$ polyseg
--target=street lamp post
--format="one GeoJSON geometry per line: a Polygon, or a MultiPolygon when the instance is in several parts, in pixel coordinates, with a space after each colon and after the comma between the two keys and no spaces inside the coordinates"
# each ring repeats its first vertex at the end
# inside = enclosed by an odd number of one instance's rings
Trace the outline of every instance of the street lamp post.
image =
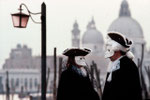
{"type": "Polygon", "coordinates": [[[14,27],[21,28],[26,28],[27,22],[28,22],[28,18],[31,17],[32,21],[36,23],[41,23],[41,100],[46,100],[46,4],[44,3],[42,3],[41,8],[41,13],[34,13],[30,12],[30,11],[25,4],[21,4],[20,6],[20,10],[19,8],[20,12],[18,13],[12,14],[12,18],[14,27]],[[34,21],[31,15],[32,14],[41,14],[41,22],[38,22],[34,21]],[[22,13],[22,6],[24,6],[27,10],[29,14],[29,15],[22,13]]]}
{"type": "Polygon", "coordinates": [[[42,83],[41,81],[42,85],[41,83],[42,87],[42,93],[41,100],[46,100],[46,5],[43,3],[41,8],[42,14],[41,18],[42,22],[41,26],[42,28],[41,29],[42,33],[41,37],[42,43],[41,42],[42,50],[41,49],[42,53],[41,66],[42,67],[41,70],[41,74],[42,72],[41,76],[42,80],[41,79],[42,83]]]}

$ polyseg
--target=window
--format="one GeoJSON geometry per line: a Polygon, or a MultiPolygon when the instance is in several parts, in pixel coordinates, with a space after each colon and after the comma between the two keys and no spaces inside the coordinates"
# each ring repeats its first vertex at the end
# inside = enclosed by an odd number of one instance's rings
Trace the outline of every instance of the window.
{"type": "Polygon", "coordinates": [[[14,79],[12,77],[11,82],[11,88],[15,88],[14,79]]]}
{"type": "Polygon", "coordinates": [[[32,78],[30,78],[30,89],[32,89],[32,78]]]}
{"type": "Polygon", "coordinates": [[[19,87],[19,78],[17,78],[16,81],[16,87],[19,87]]]}
{"type": "Polygon", "coordinates": [[[38,82],[36,78],[35,77],[34,84],[36,88],[38,86],[38,82]]]}
{"type": "Polygon", "coordinates": [[[3,93],[4,92],[3,87],[2,81],[2,77],[0,77],[0,93],[3,93]]]}
{"type": "Polygon", "coordinates": [[[26,77],[24,83],[26,89],[28,86],[28,81],[26,77]]]}

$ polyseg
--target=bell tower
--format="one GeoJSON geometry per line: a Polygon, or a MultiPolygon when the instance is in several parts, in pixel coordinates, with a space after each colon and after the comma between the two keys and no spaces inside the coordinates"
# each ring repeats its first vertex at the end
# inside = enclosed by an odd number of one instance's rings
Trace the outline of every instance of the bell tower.
{"type": "Polygon", "coordinates": [[[76,20],[73,26],[72,35],[72,47],[78,47],[79,49],[80,45],[80,30],[79,30],[77,21],[76,20]]]}

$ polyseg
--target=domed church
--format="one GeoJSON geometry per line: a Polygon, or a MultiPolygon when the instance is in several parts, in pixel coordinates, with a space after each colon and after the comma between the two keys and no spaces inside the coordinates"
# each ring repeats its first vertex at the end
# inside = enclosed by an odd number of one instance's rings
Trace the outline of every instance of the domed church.
{"type": "Polygon", "coordinates": [[[94,19],[92,19],[87,25],[87,29],[84,33],[82,37],[82,40],[80,40],[80,30],[79,30],[77,21],[76,20],[73,26],[72,35],[72,47],[82,47],[88,48],[92,50],[92,54],[101,55],[103,53],[103,49],[104,41],[102,34],[99,30],[97,30],[94,19]],[[81,43],[81,46],[80,45],[81,43]]]}
{"type": "Polygon", "coordinates": [[[88,23],[86,32],[84,34],[82,38],[82,47],[86,47],[91,49],[92,50],[92,54],[101,55],[103,51],[104,40],[103,39],[102,33],[96,29],[95,22],[93,18],[92,21],[88,23]]]}
{"type": "Polygon", "coordinates": [[[132,46],[131,50],[134,54],[136,59],[137,58],[140,58],[142,54],[142,53],[138,51],[142,51],[142,44],[145,45],[145,41],[144,39],[142,27],[140,25],[136,20],[132,18],[128,3],[126,0],[123,0],[121,4],[120,12],[119,13],[119,17],[111,23],[111,24],[108,29],[108,31],[116,31],[121,33],[130,38],[133,42],[133,48],[132,46]]]}

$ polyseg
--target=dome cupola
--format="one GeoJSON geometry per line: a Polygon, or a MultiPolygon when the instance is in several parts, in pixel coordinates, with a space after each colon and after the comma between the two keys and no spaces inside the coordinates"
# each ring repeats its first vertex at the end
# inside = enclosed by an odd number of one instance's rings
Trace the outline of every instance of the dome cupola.
{"type": "Polygon", "coordinates": [[[123,0],[122,4],[121,5],[119,16],[119,17],[126,16],[130,17],[131,15],[130,10],[128,4],[129,3],[125,0],[123,0]]]}
{"type": "Polygon", "coordinates": [[[92,54],[97,54],[95,55],[99,54],[97,55],[102,54],[103,54],[103,46],[104,42],[103,37],[100,31],[98,31],[95,25],[95,22],[93,18],[88,24],[87,27],[87,29],[82,38],[82,47],[84,47],[88,48],[92,50],[92,54]]]}
{"type": "Polygon", "coordinates": [[[82,38],[82,44],[84,44],[93,43],[91,44],[100,43],[98,44],[104,43],[103,37],[100,31],[99,32],[96,28],[94,19],[92,19],[92,21],[88,23],[86,32],[84,34],[82,38]]]}

